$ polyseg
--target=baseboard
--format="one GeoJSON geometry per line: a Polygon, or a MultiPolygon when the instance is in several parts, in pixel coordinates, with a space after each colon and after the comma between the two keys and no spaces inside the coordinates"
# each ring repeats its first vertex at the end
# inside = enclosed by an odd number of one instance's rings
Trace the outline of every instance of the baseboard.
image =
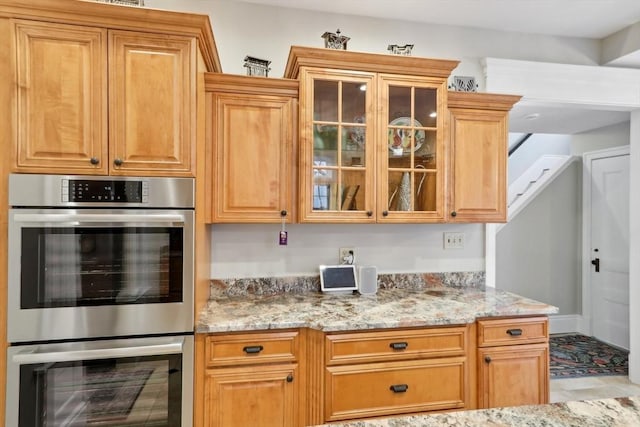
{"type": "Polygon", "coordinates": [[[584,333],[583,326],[583,320],[581,315],[577,314],[571,315],[549,315],[549,334],[568,333],[584,333]]]}

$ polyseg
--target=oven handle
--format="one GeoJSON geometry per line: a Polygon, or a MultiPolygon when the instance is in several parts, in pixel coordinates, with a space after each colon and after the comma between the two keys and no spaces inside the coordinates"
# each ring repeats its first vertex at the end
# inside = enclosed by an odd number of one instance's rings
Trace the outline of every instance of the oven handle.
{"type": "Polygon", "coordinates": [[[19,353],[13,355],[12,361],[18,364],[33,364],[102,359],[125,357],[137,357],[154,355],[179,354],[183,352],[183,342],[172,342],[172,343],[137,346],[127,346],[116,348],[103,348],[76,350],[50,351],[39,352],[19,353]]]}
{"type": "Polygon", "coordinates": [[[185,219],[183,215],[175,214],[78,214],[26,214],[16,213],[13,217],[15,222],[46,223],[67,223],[77,225],[96,223],[164,223],[184,224],[185,219]]]}

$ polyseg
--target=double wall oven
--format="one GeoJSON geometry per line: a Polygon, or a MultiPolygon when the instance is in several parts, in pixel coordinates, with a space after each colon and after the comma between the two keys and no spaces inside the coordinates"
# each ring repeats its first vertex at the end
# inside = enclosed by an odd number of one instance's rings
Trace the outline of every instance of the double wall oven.
{"type": "Polygon", "coordinates": [[[34,427],[51,426],[188,426],[192,424],[193,349],[194,181],[188,178],[133,178],[19,174],[10,176],[9,185],[8,321],[7,426],[34,427]]]}

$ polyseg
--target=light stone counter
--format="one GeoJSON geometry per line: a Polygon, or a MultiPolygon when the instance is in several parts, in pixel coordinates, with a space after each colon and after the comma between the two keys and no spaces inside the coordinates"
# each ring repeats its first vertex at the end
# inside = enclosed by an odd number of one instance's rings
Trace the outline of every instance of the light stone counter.
{"type": "Polygon", "coordinates": [[[474,323],[476,318],[552,314],[558,311],[556,307],[493,288],[462,286],[448,286],[430,277],[425,282],[401,286],[385,286],[373,295],[344,294],[334,295],[311,291],[301,292],[262,292],[220,293],[210,300],[205,310],[201,314],[195,330],[199,333],[248,331],[307,327],[325,332],[382,328],[417,327],[474,323]]]}
{"type": "Polygon", "coordinates": [[[499,427],[640,427],[640,396],[606,399],[557,403],[542,405],[524,406],[452,412],[437,414],[393,417],[380,419],[327,424],[327,427],[460,427],[475,427],[480,426],[499,427]]]}

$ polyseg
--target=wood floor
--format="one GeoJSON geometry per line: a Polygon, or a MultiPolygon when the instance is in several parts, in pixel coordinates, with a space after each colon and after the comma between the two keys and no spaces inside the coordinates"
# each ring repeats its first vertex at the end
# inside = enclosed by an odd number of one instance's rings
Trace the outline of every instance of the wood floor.
{"type": "Polygon", "coordinates": [[[600,376],[596,377],[571,378],[567,379],[554,379],[550,381],[550,402],[559,402],[577,400],[583,400],[631,396],[640,396],[640,385],[630,383],[627,376],[600,376]]]}

